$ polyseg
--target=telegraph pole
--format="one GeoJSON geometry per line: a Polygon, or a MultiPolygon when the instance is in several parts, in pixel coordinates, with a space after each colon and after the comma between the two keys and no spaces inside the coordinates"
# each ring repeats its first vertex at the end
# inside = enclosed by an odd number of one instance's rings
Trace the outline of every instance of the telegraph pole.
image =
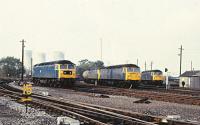
{"type": "Polygon", "coordinates": [[[153,67],[153,62],[151,60],[151,71],[153,67]]]}
{"type": "Polygon", "coordinates": [[[193,62],[191,60],[191,72],[193,69],[193,62]]]}
{"type": "Polygon", "coordinates": [[[31,56],[31,78],[32,76],[32,72],[33,62],[33,58],[31,56]]]}
{"type": "Polygon", "coordinates": [[[101,50],[101,62],[102,60],[102,38],[100,38],[101,50]]]}
{"type": "Polygon", "coordinates": [[[182,55],[183,55],[182,51],[184,50],[182,46],[182,44],[180,49],[179,47],[180,51],[180,55],[179,53],[180,59],[180,76],[182,74],[181,69],[182,71],[182,55]]]}
{"type": "Polygon", "coordinates": [[[137,67],[139,63],[138,59],[137,58],[137,67]]]}
{"type": "Polygon", "coordinates": [[[20,41],[22,44],[22,63],[21,76],[21,80],[23,83],[23,79],[24,69],[24,46],[25,48],[24,41],[25,43],[24,39],[21,41],[20,41]]]}
{"type": "Polygon", "coordinates": [[[145,62],[145,72],[146,70],[146,60],[145,62]]]}

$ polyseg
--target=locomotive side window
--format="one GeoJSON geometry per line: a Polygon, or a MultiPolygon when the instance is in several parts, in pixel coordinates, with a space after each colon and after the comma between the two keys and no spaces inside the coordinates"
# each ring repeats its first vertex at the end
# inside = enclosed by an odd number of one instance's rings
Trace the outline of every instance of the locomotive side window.
{"type": "Polygon", "coordinates": [[[55,65],[55,70],[58,70],[58,65],[55,65]]]}

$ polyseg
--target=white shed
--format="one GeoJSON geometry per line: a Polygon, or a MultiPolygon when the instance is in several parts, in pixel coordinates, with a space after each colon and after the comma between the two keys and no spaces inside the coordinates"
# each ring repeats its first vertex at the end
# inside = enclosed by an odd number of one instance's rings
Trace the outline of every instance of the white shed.
{"type": "Polygon", "coordinates": [[[187,71],[183,73],[180,77],[179,86],[182,87],[193,89],[200,89],[200,71],[196,71],[198,70],[194,71],[187,71]]]}

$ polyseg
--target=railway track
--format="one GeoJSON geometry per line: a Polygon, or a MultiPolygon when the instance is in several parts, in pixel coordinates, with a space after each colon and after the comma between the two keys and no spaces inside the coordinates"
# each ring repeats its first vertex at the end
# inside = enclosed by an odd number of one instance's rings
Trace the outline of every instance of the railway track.
{"type": "Polygon", "coordinates": [[[182,90],[174,89],[168,91],[168,90],[161,89],[153,90],[129,89],[120,88],[103,86],[86,85],[82,85],[78,84],[74,89],[78,91],[89,92],[93,93],[97,93],[113,95],[119,95],[132,97],[143,98],[147,98],[151,100],[155,100],[160,101],[170,102],[182,104],[196,105],[200,106],[200,97],[198,91],[191,91],[185,90],[187,91],[182,90]]]}
{"type": "Polygon", "coordinates": [[[166,90],[166,88],[162,86],[162,87],[157,86],[159,87],[151,86],[141,86],[137,89],[142,90],[153,91],[158,92],[171,93],[180,94],[187,95],[196,96],[200,96],[200,90],[193,90],[184,88],[172,87],[170,89],[166,90]]]}
{"type": "MultiPolygon", "coordinates": [[[[52,112],[56,112],[60,114],[63,114],[68,116],[79,120],[85,124],[104,125],[109,124],[113,124],[134,125],[159,125],[157,124],[164,125],[175,125],[179,125],[180,122],[181,124],[182,125],[197,125],[192,123],[177,121],[169,120],[167,124],[162,122],[163,117],[157,117],[145,115],[137,113],[127,112],[120,110],[112,108],[101,106],[89,104],[77,102],[70,100],[62,100],[52,97],[45,97],[40,95],[34,94],[32,95],[33,101],[30,103],[33,105],[42,107],[52,112]]],[[[11,87],[4,84],[4,86],[0,88],[0,93],[11,97],[16,99],[20,99],[21,95],[21,90],[14,88],[11,87]]]]}
{"type": "MultiPolygon", "coordinates": [[[[129,115],[125,115],[126,113],[127,112],[118,111],[116,108],[115,110],[113,109],[105,110],[105,108],[96,106],[93,105],[93,106],[82,103],[73,102],[69,100],[66,100],[64,101],[49,97],[45,97],[38,95],[32,95],[33,100],[31,103],[31,104],[43,107],[46,109],[55,111],[63,114],[67,114],[69,116],[77,119],[85,123],[86,124],[103,125],[108,124],[119,124],[130,125],[128,124],[136,125],[134,124],[141,125],[156,125],[155,123],[162,119],[155,118],[155,120],[153,117],[149,116],[144,117],[144,119],[151,120],[153,121],[146,121],[131,117],[129,115]]],[[[5,90],[5,89],[5,85],[2,89],[1,87],[1,93],[3,93],[11,97],[16,99],[20,99],[21,95],[21,93],[19,92],[14,92],[9,90],[5,90]]],[[[6,87],[7,88],[11,89],[10,88],[10,87],[6,87]]]]}
{"type": "MultiPolygon", "coordinates": [[[[193,90],[185,88],[171,87],[170,89],[166,90],[167,89],[163,86],[154,86],[150,85],[152,86],[148,85],[150,86],[144,85],[139,86],[137,89],[132,90],[134,91],[138,90],[143,91],[149,91],[158,92],[169,93],[180,94],[187,95],[196,96],[200,96],[200,90],[193,90]]],[[[124,88],[120,88],[108,86],[95,86],[92,84],[80,83],[76,83],[75,87],[86,88],[106,88],[104,89],[108,88],[117,89],[127,90],[131,90],[132,89],[124,88]]]]}

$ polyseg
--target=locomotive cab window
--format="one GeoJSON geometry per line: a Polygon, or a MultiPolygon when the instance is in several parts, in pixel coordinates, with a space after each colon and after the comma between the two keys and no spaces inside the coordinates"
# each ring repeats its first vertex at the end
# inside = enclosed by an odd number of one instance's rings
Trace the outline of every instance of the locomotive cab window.
{"type": "Polygon", "coordinates": [[[67,65],[65,64],[63,65],[62,66],[61,64],[60,69],[67,69],[67,65]]]}
{"type": "Polygon", "coordinates": [[[140,68],[134,68],[134,70],[132,71],[136,72],[140,72],[140,68]]]}
{"type": "Polygon", "coordinates": [[[127,71],[129,72],[133,72],[135,70],[131,67],[127,67],[127,71]]]}
{"type": "Polygon", "coordinates": [[[70,64],[68,64],[68,69],[74,69],[76,67],[74,65],[70,64]]]}
{"type": "Polygon", "coordinates": [[[140,72],[140,69],[139,68],[129,67],[127,69],[128,72],[140,72]]]}
{"type": "Polygon", "coordinates": [[[158,75],[162,75],[162,72],[156,72],[153,74],[158,75]]]}

